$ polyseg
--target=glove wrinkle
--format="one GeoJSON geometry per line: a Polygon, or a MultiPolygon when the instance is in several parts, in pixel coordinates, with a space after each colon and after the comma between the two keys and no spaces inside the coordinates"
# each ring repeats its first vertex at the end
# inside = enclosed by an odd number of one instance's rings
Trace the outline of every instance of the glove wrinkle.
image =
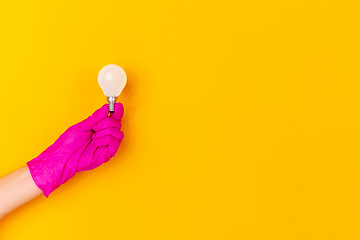
{"type": "Polygon", "coordinates": [[[47,198],[53,191],[73,177],[77,172],[90,170],[95,168],[110,160],[115,154],[124,136],[121,130],[121,119],[123,115],[123,106],[120,102],[115,104],[115,113],[109,116],[108,105],[104,105],[84,120],[70,127],[51,145],[35,158],[27,163],[29,169],[32,177],[35,183],[43,192],[47,198]]]}

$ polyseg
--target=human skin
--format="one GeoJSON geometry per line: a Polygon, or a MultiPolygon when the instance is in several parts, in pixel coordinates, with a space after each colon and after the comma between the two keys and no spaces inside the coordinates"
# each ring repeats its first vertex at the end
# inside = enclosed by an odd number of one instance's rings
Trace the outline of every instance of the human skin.
{"type": "Polygon", "coordinates": [[[24,204],[42,195],[42,191],[36,186],[32,178],[29,170],[27,166],[24,166],[0,178],[0,219],[24,204]]]}

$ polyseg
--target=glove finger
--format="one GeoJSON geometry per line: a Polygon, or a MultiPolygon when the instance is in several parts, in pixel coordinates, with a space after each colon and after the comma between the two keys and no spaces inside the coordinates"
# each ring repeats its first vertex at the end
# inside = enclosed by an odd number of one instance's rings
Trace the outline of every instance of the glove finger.
{"type": "Polygon", "coordinates": [[[112,158],[114,156],[118,149],[121,141],[118,139],[112,136],[105,136],[95,140],[95,144],[99,147],[101,148],[104,147],[108,150],[108,152],[112,158]]]}
{"type": "Polygon", "coordinates": [[[101,108],[97,109],[92,115],[91,118],[92,124],[97,123],[104,119],[104,118],[108,117],[109,113],[108,106],[108,104],[104,104],[101,108]]]}
{"type": "Polygon", "coordinates": [[[94,140],[96,145],[99,147],[106,147],[111,145],[115,146],[119,145],[121,141],[117,138],[113,136],[112,136],[107,135],[97,139],[92,139],[94,140]]]}
{"type": "Polygon", "coordinates": [[[118,129],[114,128],[105,128],[107,129],[100,130],[96,132],[92,135],[92,139],[96,139],[94,140],[101,138],[105,136],[111,136],[117,138],[120,142],[123,139],[124,135],[122,131],[118,129]]]}
{"type": "Polygon", "coordinates": [[[124,112],[124,108],[122,103],[117,103],[115,104],[114,113],[111,113],[110,116],[118,120],[121,120],[123,116],[124,112]]]}
{"type": "Polygon", "coordinates": [[[101,164],[105,163],[109,161],[113,155],[111,157],[111,153],[110,155],[108,148],[107,150],[107,147],[99,147],[95,153],[94,157],[94,161],[101,165],[101,164]]]}
{"type": "Polygon", "coordinates": [[[98,146],[96,145],[94,140],[91,140],[84,150],[78,163],[76,171],[78,172],[81,171],[87,171],[99,166],[102,163],[99,163],[93,160],[93,159],[95,152],[98,148],[98,146]]]}
{"type": "Polygon", "coordinates": [[[92,129],[95,131],[104,130],[102,129],[111,128],[115,128],[120,130],[122,125],[121,126],[121,121],[118,120],[112,117],[106,117],[95,125],[94,125],[92,129]]]}

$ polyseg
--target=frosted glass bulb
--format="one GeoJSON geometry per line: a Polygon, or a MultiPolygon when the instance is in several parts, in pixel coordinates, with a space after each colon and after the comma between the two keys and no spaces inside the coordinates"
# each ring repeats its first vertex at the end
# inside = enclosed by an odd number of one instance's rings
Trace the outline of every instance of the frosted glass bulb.
{"type": "Polygon", "coordinates": [[[111,65],[107,65],[101,69],[98,75],[98,82],[106,97],[108,97],[109,107],[109,112],[112,113],[114,112],[114,107],[116,100],[117,97],[119,96],[126,84],[127,79],[125,71],[120,67],[114,64],[109,64],[111,65]]]}

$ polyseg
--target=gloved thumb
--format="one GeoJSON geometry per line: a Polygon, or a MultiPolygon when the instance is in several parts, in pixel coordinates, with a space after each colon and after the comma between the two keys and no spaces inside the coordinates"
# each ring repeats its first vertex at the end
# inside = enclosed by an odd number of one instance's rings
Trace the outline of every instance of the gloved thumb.
{"type": "Polygon", "coordinates": [[[109,115],[108,104],[104,104],[101,108],[97,109],[91,116],[91,121],[94,125],[95,124],[99,122],[105,118],[109,115]]]}

